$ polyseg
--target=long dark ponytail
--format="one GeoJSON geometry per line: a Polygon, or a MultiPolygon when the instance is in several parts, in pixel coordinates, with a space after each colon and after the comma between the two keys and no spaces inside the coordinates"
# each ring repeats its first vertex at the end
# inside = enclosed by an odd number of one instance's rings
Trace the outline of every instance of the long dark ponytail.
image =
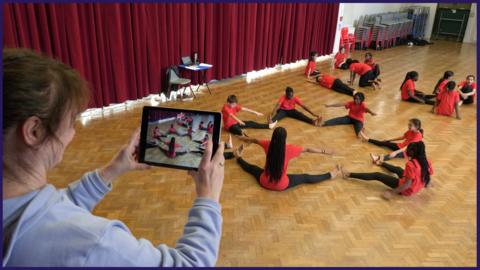
{"type": "Polygon", "coordinates": [[[265,171],[266,171],[270,178],[269,181],[278,182],[283,174],[283,168],[285,159],[286,143],[287,131],[282,127],[278,127],[274,129],[271,139],[268,152],[267,154],[265,171]]]}
{"type": "Polygon", "coordinates": [[[404,80],[401,85],[400,87],[400,91],[401,90],[403,86],[406,82],[407,81],[411,79],[412,80],[417,77],[418,77],[418,72],[414,71],[409,71],[411,72],[407,72],[407,73],[404,80]]]}
{"type": "Polygon", "coordinates": [[[413,159],[417,160],[421,167],[421,179],[424,184],[425,187],[427,187],[430,181],[430,176],[428,160],[427,159],[425,149],[425,144],[421,141],[417,142],[414,142],[409,144],[407,148],[407,152],[409,156],[413,159]]]}
{"type": "Polygon", "coordinates": [[[416,118],[413,118],[409,120],[412,125],[413,125],[421,132],[422,136],[424,135],[424,131],[421,126],[421,122],[420,120],[416,118]]]}
{"type": "Polygon", "coordinates": [[[175,146],[176,142],[175,141],[175,137],[171,137],[171,139],[169,143],[169,154],[172,155],[175,153],[175,146]]]}
{"type": "Polygon", "coordinates": [[[445,71],[443,77],[439,79],[437,83],[434,88],[435,89],[437,89],[440,84],[445,80],[447,80],[454,75],[454,72],[452,71],[445,71]]]}

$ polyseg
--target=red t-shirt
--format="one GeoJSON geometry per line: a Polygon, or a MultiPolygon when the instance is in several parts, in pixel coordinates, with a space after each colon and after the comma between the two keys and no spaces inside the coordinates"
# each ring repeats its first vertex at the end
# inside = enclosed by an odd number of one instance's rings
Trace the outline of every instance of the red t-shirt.
{"type": "Polygon", "coordinates": [[[422,141],[423,137],[422,133],[420,131],[416,132],[409,130],[406,133],[405,131],[403,138],[405,139],[403,142],[399,143],[397,143],[397,145],[400,149],[404,147],[409,145],[410,143],[422,141]]]}
{"type": "Polygon", "coordinates": [[[168,131],[170,132],[168,133],[176,133],[176,129],[174,127],[170,127],[168,131]]]}
{"type": "Polygon", "coordinates": [[[438,106],[436,108],[436,113],[440,115],[442,115],[451,116],[455,110],[455,104],[459,102],[460,100],[460,96],[458,92],[458,91],[453,90],[451,91],[443,91],[438,94],[437,97],[438,106]]]}
{"type": "MultiPolygon", "coordinates": [[[[423,182],[421,178],[421,167],[417,160],[413,159],[415,160],[409,160],[406,164],[406,168],[405,166],[403,177],[399,179],[401,180],[399,182],[399,186],[405,183],[406,179],[411,179],[412,182],[409,188],[401,192],[401,194],[406,196],[410,196],[420,191],[424,186],[423,182]]],[[[432,169],[430,161],[428,161],[429,169],[428,167],[430,175],[433,175],[433,169],[432,169]]]]}
{"type": "Polygon", "coordinates": [[[368,65],[372,68],[374,68],[376,64],[373,57],[368,60],[365,60],[364,63],[368,65]]]}
{"type": "MultiPolygon", "coordinates": [[[[460,82],[458,86],[459,86],[460,90],[461,89],[467,85],[468,85],[467,81],[463,81],[461,82],[460,82]]],[[[477,89],[477,85],[476,82],[474,82],[470,85],[469,85],[472,90],[475,89],[477,89]]],[[[473,96],[474,99],[476,96],[476,92],[473,96]]],[[[466,92],[461,91],[464,93],[466,92]]]]}
{"type": "Polygon", "coordinates": [[[368,65],[363,63],[354,63],[352,64],[351,64],[349,69],[355,73],[361,76],[368,72],[369,71],[373,69],[368,65]]]}
{"type": "Polygon", "coordinates": [[[345,103],[345,108],[350,110],[348,116],[359,121],[363,123],[364,121],[364,113],[365,113],[367,108],[366,107],[365,103],[363,101],[360,105],[354,104],[356,103],[352,101],[350,102],[345,103]]]}
{"type": "Polygon", "coordinates": [[[409,94],[410,92],[413,96],[414,95],[415,85],[413,80],[410,79],[406,81],[401,88],[401,96],[402,100],[406,100],[409,98],[409,94]]]}
{"type": "MultiPolygon", "coordinates": [[[[304,147],[291,145],[287,144],[285,150],[285,159],[283,169],[283,174],[278,182],[270,181],[269,175],[265,171],[261,174],[260,179],[260,184],[264,187],[271,190],[281,191],[286,189],[289,184],[289,180],[287,174],[287,169],[289,160],[298,156],[302,153],[304,147]]],[[[270,146],[270,141],[266,140],[262,140],[258,142],[263,148],[266,154],[268,154],[269,144],[270,146]]]]}
{"type": "Polygon", "coordinates": [[[347,57],[348,56],[344,53],[337,52],[337,54],[335,56],[335,67],[338,68],[339,68],[342,63],[344,62],[347,57]]]}
{"type": "Polygon", "coordinates": [[[285,95],[281,97],[278,102],[280,105],[280,109],[285,110],[291,110],[295,109],[295,106],[296,104],[301,105],[303,104],[301,100],[299,98],[295,97],[291,98],[293,99],[288,99],[285,95]]]}
{"type": "Polygon", "coordinates": [[[438,94],[444,91],[447,83],[448,83],[448,80],[444,79],[438,86],[437,88],[438,88],[439,90],[438,94]]]}
{"type": "Polygon", "coordinates": [[[319,83],[320,85],[329,89],[331,89],[336,78],[337,77],[332,76],[328,74],[322,74],[320,78],[319,79],[319,83]]]}
{"type": "Polygon", "coordinates": [[[308,76],[309,74],[309,70],[310,72],[310,73],[314,71],[316,67],[316,62],[314,61],[309,61],[306,67],[305,71],[305,75],[308,76]]]}
{"type": "Polygon", "coordinates": [[[207,129],[207,133],[208,133],[212,134],[213,132],[213,124],[209,125],[207,129]]]}
{"type": "Polygon", "coordinates": [[[153,132],[153,138],[156,138],[161,137],[161,134],[159,129],[154,129],[153,132]]]}
{"type": "Polygon", "coordinates": [[[233,125],[237,123],[238,122],[229,115],[231,114],[236,115],[240,110],[241,112],[242,107],[239,105],[238,104],[234,107],[233,108],[228,105],[230,104],[225,104],[222,109],[222,113],[224,129],[228,131],[229,128],[233,125]]]}

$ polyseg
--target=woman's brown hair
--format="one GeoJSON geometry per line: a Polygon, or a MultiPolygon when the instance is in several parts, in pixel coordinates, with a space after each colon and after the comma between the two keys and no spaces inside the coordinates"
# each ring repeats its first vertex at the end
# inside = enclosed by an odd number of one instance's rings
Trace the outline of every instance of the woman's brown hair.
{"type": "Polygon", "coordinates": [[[30,117],[37,116],[42,122],[47,134],[44,139],[51,138],[56,138],[55,134],[62,120],[66,117],[71,117],[72,123],[74,122],[77,115],[87,107],[89,96],[86,82],[82,78],[79,73],[72,68],[54,59],[27,49],[3,49],[3,132],[20,124],[30,117]]]}

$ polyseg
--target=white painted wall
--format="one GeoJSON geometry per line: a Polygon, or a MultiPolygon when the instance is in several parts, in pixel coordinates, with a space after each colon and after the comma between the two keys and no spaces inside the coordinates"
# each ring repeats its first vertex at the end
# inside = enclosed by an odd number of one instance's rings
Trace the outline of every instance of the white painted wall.
{"type": "Polygon", "coordinates": [[[473,3],[471,7],[469,20],[468,21],[463,41],[465,43],[476,43],[477,39],[477,3],[473,3]]]}

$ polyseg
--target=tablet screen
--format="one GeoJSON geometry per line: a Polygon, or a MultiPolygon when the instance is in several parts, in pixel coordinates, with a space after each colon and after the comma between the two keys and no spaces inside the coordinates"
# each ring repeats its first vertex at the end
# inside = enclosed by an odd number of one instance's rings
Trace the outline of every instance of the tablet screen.
{"type": "Polygon", "coordinates": [[[212,112],[145,106],[143,111],[139,161],[147,164],[185,169],[198,169],[201,160],[206,147],[207,141],[212,138],[214,147],[213,152],[214,154],[219,142],[221,122],[221,114],[217,112],[212,112]]]}

